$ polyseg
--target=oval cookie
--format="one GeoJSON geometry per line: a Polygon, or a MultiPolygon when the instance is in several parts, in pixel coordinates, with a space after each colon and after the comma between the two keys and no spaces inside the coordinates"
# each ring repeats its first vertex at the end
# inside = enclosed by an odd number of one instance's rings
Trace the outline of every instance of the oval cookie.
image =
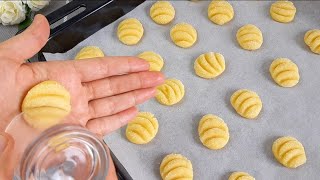
{"type": "Polygon", "coordinates": [[[307,31],[304,37],[304,42],[305,42],[308,47],[309,45],[309,47],[312,52],[316,54],[320,54],[320,29],[315,29],[307,31]]]}
{"type": "Polygon", "coordinates": [[[133,18],[129,18],[124,20],[119,24],[117,34],[119,39],[123,44],[130,45],[134,45],[138,43],[141,39],[144,33],[144,29],[141,23],[138,19],[133,18]]]}
{"type": "Polygon", "coordinates": [[[214,115],[210,114],[206,115],[200,120],[198,128],[198,131],[200,139],[204,146],[205,146],[210,149],[214,149],[215,150],[223,148],[228,142],[229,140],[229,132],[227,124],[219,117],[214,115]]]}
{"type": "Polygon", "coordinates": [[[157,91],[156,98],[158,102],[164,105],[169,105],[167,106],[173,105],[181,101],[181,100],[184,96],[185,93],[184,86],[180,80],[174,79],[168,79],[166,80],[165,80],[164,84],[161,85],[157,87],[157,91]]]}
{"type": "Polygon", "coordinates": [[[229,2],[222,0],[214,0],[209,4],[208,11],[208,18],[214,23],[220,25],[227,23],[233,19],[234,15],[234,11],[232,6],[229,2]]]}
{"type": "Polygon", "coordinates": [[[197,32],[195,28],[191,25],[186,23],[180,23],[176,25],[171,29],[170,34],[172,41],[178,46],[184,48],[188,48],[194,45],[194,44],[197,40],[197,32]]]}
{"type": "Polygon", "coordinates": [[[237,32],[236,37],[239,44],[243,49],[248,50],[256,50],[260,48],[263,42],[263,37],[262,33],[259,28],[251,24],[249,24],[240,28],[237,32]]]}
{"type": "Polygon", "coordinates": [[[84,59],[95,58],[104,57],[104,54],[100,48],[95,46],[89,46],[82,48],[77,55],[76,54],[75,60],[80,60],[84,59]]]}
{"type": "Polygon", "coordinates": [[[164,64],[164,61],[162,57],[158,54],[152,51],[148,51],[144,52],[138,55],[138,57],[145,60],[149,62],[150,66],[149,70],[152,71],[161,71],[162,68],[164,64]]]}
{"type": "Polygon", "coordinates": [[[24,99],[22,105],[22,110],[24,118],[29,125],[35,128],[40,129],[46,129],[61,122],[61,120],[69,114],[71,110],[71,98],[69,93],[62,85],[57,82],[53,81],[44,81],[30,89],[24,99]]]}
{"type": "Polygon", "coordinates": [[[294,19],[296,11],[296,8],[292,2],[288,1],[277,1],[273,3],[270,8],[270,14],[273,20],[278,21],[276,22],[286,23],[290,22],[294,19]]]}
{"type": "Polygon", "coordinates": [[[291,168],[296,168],[306,163],[307,158],[306,157],[305,151],[303,145],[296,139],[292,137],[286,136],[288,137],[282,137],[278,139],[274,142],[272,147],[272,151],[275,157],[278,161],[279,162],[286,167],[291,168]]]}
{"type": "Polygon", "coordinates": [[[203,78],[207,78],[208,79],[217,77],[225,71],[225,61],[223,55],[222,55],[219,53],[210,52],[201,55],[197,58],[194,64],[195,73],[199,76],[203,78]]]}
{"type": "Polygon", "coordinates": [[[193,170],[191,161],[189,160],[185,157],[179,154],[169,154],[171,155],[167,155],[162,161],[160,167],[160,173],[163,180],[172,180],[177,179],[192,180],[193,178],[193,170]]]}
{"type": "Polygon", "coordinates": [[[231,104],[238,114],[245,118],[250,119],[256,118],[259,114],[262,108],[262,102],[258,94],[252,91],[244,89],[242,89],[237,91],[231,96],[230,100],[231,104]]]}
{"type": "Polygon", "coordinates": [[[286,87],[292,87],[298,84],[300,78],[298,66],[293,62],[289,59],[285,58],[277,58],[279,59],[275,59],[272,63],[269,70],[271,75],[274,80],[279,86],[286,87]]]}
{"type": "Polygon", "coordinates": [[[168,1],[156,1],[158,2],[154,3],[150,9],[150,16],[155,23],[163,25],[166,24],[170,23],[174,18],[175,16],[175,10],[171,3],[168,1]]]}
{"type": "Polygon", "coordinates": [[[146,112],[139,112],[137,116],[130,122],[129,122],[127,127],[126,130],[126,136],[129,141],[136,144],[145,144],[151,141],[156,135],[158,131],[158,122],[157,120],[152,113],[146,112]]]}
{"type": "Polygon", "coordinates": [[[249,174],[245,172],[233,172],[230,176],[228,180],[255,180],[255,178],[249,174]]]}

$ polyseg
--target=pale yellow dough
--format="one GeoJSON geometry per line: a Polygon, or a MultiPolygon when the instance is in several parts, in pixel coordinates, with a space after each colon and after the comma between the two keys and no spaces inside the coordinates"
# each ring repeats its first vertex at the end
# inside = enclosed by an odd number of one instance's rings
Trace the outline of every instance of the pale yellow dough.
{"type": "Polygon", "coordinates": [[[227,23],[233,19],[234,15],[234,11],[232,5],[228,2],[224,0],[214,0],[209,4],[208,11],[208,18],[214,23],[220,25],[227,23]]]}
{"type": "Polygon", "coordinates": [[[237,91],[231,96],[230,100],[231,104],[238,114],[245,118],[250,119],[256,118],[259,114],[262,108],[262,102],[258,94],[252,91],[244,89],[242,89],[237,91]]]}
{"type": "Polygon", "coordinates": [[[185,157],[179,154],[168,154],[162,161],[160,167],[160,173],[163,180],[172,180],[176,179],[191,180],[193,179],[193,170],[191,161],[189,160],[185,157]]]}
{"type": "Polygon", "coordinates": [[[76,56],[75,59],[78,60],[93,58],[105,57],[104,56],[104,54],[100,48],[95,46],[88,46],[83,48],[82,48],[76,56]]]}
{"type": "Polygon", "coordinates": [[[273,3],[270,8],[270,14],[273,20],[277,21],[278,22],[284,23],[288,23],[292,21],[294,19],[296,11],[296,7],[294,5],[291,1],[277,1],[273,3]]]}
{"type": "Polygon", "coordinates": [[[195,73],[199,76],[203,78],[207,78],[208,79],[217,77],[225,71],[225,60],[222,54],[218,53],[210,52],[201,55],[197,58],[194,64],[195,73]]]}
{"type": "Polygon", "coordinates": [[[175,10],[171,3],[168,1],[156,1],[158,2],[154,3],[150,9],[150,16],[155,23],[163,25],[166,24],[170,23],[174,18],[175,16],[175,10]]]}
{"type": "Polygon", "coordinates": [[[269,70],[271,75],[274,80],[279,86],[286,87],[292,87],[298,84],[300,78],[298,66],[293,62],[289,59],[285,58],[277,58],[279,59],[275,59],[272,63],[269,70]]]}
{"type": "Polygon", "coordinates": [[[245,172],[233,172],[230,176],[228,180],[255,180],[255,178],[249,174],[245,172]]]}
{"type": "Polygon", "coordinates": [[[156,98],[158,102],[164,105],[169,105],[167,106],[173,105],[181,101],[181,100],[184,96],[185,92],[184,86],[180,80],[174,79],[168,79],[166,80],[165,80],[164,84],[161,85],[157,87],[157,91],[156,98]]]}
{"type": "Polygon", "coordinates": [[[138,57],[145,60],[149,62],[150,66],[149,70],[152,71],[161,71],[162,68],[164,64],[164,61],[162,57],[158,54],[152,51],[148,51],[144,52],[138,55],[138,57]]]}
{"type": "Polygon", "coordinates": [[[178,46],[184,48],[188,48],[194,45],[194,44],[197,40],[197,32],[195,28],[191,25],[186,23],[180,23],[178,24],[177,24],[171,29],[170,34],[172,41],[178,46]]]}
{"type": "Polygon", "coordinates": [[[143,26],[139,20],[134,18],[129,18],[124,20],[119,24],[118,28],[117,35],[119,39],[123,44],[130,45],[134,45],[138,43],[141,39],[144,33],[144,29],[143,26]]]}
{"type": "Polygon", "coordinates": [[[282,137],[278,139],[274,142],[272,147],[272,151],[275,157],[278,161],[279,162],[286,167],[291,168],[296,168],[306,163],[307,160],[305,151],[303,145],[296,139],[292,137],[286,136],[288,137],[282,137]]]}
{"type": "Polygon", "coordinates": [[[312,52],[316,54],[320,54],[320,29],[315,29],[307,31],[304,37],[304,41],[309,47],[312,52]]]}
{"type": "Polygon", "coordinates": [[[238,30],[236,35],[237,39],[238,42],[241,47],[246,50],[256,50],[260,48],[263,42],[263,37],[262,33],[260,29],[254,25],[250,24],[249,24],[242,27],[238,30]]]}
{"type": "Polygon", "coordinates": [[[53,81],[45,81],[35,86],[28,92],[23,101],[22,106],[22,110],[24,118],[29,125],[35,128],[40,129],[46,129],[61,122],[61,120],[69,114],[71,110],[71,98],[69,93],[62,85],[57,82],[53,81]]]}
{"type": "Polygon", "coordinates": [[[200,139],[204,146],[208,147],[207,148],[216,150],[225,147],[229,140],[229,130],[227,124],[219,117],[211,114],[207,114],[209,115],[206,115],[200,120],[198,128],[198,131],[200,139]]]}
{"type": "Polygon", "coordinates": [[[156,135],[158,131],[158,122],[157,120],[152,113],[146,112],[139,112],[137,116],[129,123],[126,129],[126,136],[129,141],[136,144],[145,144],[151,141],[156,135]]]}

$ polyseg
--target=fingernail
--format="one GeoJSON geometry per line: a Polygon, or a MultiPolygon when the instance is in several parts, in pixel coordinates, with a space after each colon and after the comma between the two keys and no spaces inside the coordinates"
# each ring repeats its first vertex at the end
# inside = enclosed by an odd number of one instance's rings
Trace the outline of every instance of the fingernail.
{"type": "Polygon", "coordinates": [[[3,152],[5,149],[7,145],[7,138],[1,134],[0,135],[0,152],[3,152]]]}

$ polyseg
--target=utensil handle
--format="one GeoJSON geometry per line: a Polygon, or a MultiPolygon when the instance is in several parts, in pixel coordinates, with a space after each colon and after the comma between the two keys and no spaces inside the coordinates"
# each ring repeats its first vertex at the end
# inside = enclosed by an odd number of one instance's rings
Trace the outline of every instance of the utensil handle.
{"type": "Polygon", "coordinates": [[[66,16],[69,15],[77,10],[81,8],[85,8],[85,10],[76,15],[70,19],[54,28],[52,28],[50,34],[50,38],[54,37],[62,31],[72,25],[80,21],[86,17],[91,15],[93,13],[113,2],[115,0],[89,0],[91,1],[85,0],[74,0],[57,10],[53,12],[46,16],[50,25],[51,25],[55,23],[66,16]]]}

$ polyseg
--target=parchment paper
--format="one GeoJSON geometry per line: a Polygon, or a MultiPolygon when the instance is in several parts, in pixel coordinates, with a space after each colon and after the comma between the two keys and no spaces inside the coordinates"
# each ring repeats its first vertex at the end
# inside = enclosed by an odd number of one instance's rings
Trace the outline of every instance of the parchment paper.
{"type": "Polygon", "coordinates": [[[185,85],[186,95],[180,103],[172,107],[165,107],[152,100],[140,106],[140,111],[149,111],[155,114],[159,122],[159,131],[155,139],[147,145],[135,145],[127,141],[125,137],[125,127],[107,136],[105,140],[132,177],[136,180],[147,180],[160,179],[159,166],[164,156],[170,153],[180,153],[192,160],[194,171],[194,180],[226,180],[232,171],[246,171],[259,180],[315,180],[320,178],[320,56],[313,54],[303,42],[304,33],[309,29],[320,28],[320,1],[310,2],[306,1],[294,2],[297,8],[297,12],[294,22],[287,24],[278,23],[269,18],[270,1],[231,1],[235,11],[235,19],[225,26],[216,26],[207,19],[207,8],[209,1],[192,2],[186,1],[172,1],[176,11],[176,18],[172,24],[164,26],[157,25],[149,17],[148,12],[153,2],[146,2],[116,22],[101,30],[80,44],[69,52],[64,54],[46,54],[46,58],[51,60],[72,59],[81,48],[88,45],[95,45],[101,47],[108,56],[126,55],[134,56],[146,50],[152,50],[158,52],[166,60],[163,72],[166,76],[180,79],[185,85]],[[225,120],[229,127],[231,136],[229,142],[224,149],[215,151],[205,148],[199,140],[197,129],[200,118],[207,113],[216,114],[225,120]],[[271,149],[272,144],[278,137],[287,135],[294,136],[304,144],[308,159],[306,164],[294,170],[285,168],[274,159],[271,149]],[[237,115],[228,101],[232,93],[241,88],[246,88],[258,92],[263,102],[263,109],[259,117],[255,120],[246,120],[237,115]],[[271,62],[277,57],[286,57],[292,59],[300,68],[301,82],[295,88],[282,88],[276,85],[271,78],[268,71],[271,62]],[[212,80],[205,80],[196,76],[193,69],[194,60],[201,54],[209,51],[220,52],[226,57],[226,70],[219,78],[212,80]],[[121,44],[116,37],[116,28],[120,20],[129,17],[135,17],[142,21],[146,33],[138,45],[131,47],[121,44]],[[260,28],[264,36],[264,42],[260,50],[251,52],[241,49],[236,41],[235,35],[238,28],[250,22],[260,28]],[[171,41],[169,35],[170,28],[175,24],[181,22],[189,22],[198,30],[198,40],[194,47],[187,49],[182,49],[174,45],[171,41]]]}

